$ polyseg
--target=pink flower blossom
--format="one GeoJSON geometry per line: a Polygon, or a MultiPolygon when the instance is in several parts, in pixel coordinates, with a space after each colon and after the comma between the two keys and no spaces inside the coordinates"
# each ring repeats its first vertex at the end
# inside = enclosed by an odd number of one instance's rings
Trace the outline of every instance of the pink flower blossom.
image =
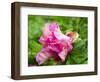
{"type": "Polygon", "coordinates": [[[65,35],[60,31],[60,27],[59,26],[56,22],[51,22],[53,23],[49,23],[45,24],[45,25],[43,29],[43,35],[40,37],[39,41],[43,46],[43,47],[40,52],[36,55],[36,60],[39,65],[44,63],[47,59],[52,58],[54,58],[55,62],[59,61],[64,62],[69,53],[72,51],[73,47],[72,43],[74,42],[75,38],[76,37],[77,39],[78,35],[76,32],[69,32],[65,34],[67,35],[65,35]],[[77,38],[76,36],[77,35],[77,38]]]}

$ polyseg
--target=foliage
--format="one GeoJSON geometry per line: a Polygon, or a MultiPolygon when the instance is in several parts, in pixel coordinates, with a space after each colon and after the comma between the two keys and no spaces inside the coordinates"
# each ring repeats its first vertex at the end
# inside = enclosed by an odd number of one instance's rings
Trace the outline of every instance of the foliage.
{"type": "MultiPolygon", "coordinates": [[[[56,21],[60,26],[61,31],[65,34],[65,33],[69,31],[73,31],[74,33],[74,31],[79,33],[79,37],[75,43],[73,45],[74,47],[72,51],[69,55],[67,59],[66,57],[66,62],[65,60],[64,64],[87,64],[88,62],[88,53],[87,55],[88,49],[87,50],[88,40],[88,34],[87,36],[88,32],[87,34],[88,30],[87,32],[88,26],[87,28],[88,22],[86,17],[72,17],[56,16],[41,16],[29,15],[28,18],[28,64],[31,65],[37,65],[35,59],[36,56],[39,51],[41,50],[42,46],[38,41],[38,40],[42,33],[42,27],[43,27],[45,23],[50,22],[56,21]]],[[[46,60],[45,64],[42,65],[55,65],[55,63],[53,59],[51,59],[47,61],[46,60]]],[[[61,64],[60,62],[59,64],[61,64]]]]}

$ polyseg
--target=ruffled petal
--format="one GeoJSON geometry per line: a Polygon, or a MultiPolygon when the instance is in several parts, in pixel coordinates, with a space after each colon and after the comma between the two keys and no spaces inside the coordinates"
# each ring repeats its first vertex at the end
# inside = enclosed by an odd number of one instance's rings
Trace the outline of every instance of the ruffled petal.
{"type": "Polygon", "coordinates": [[[46,54],[45,54],[41,52],[37,54],[36,59],[37,63],[40,65],[44,63],[47,59],[47,58],[46,54]]]}
{"type": "Polygon", "coordinates": [[[52,56],[51,53],[46,49],[48,48],[43,48],[36,56],[36,60],[39,65],[43,64],[46,60],[52,56]]]}
{"type": "Polygon", "coordinates": [[[58,55],[60,58],[62,62],[64,62],[66,57],[68,54],[68,53],[67,49],[63,49],[58,55]]]}

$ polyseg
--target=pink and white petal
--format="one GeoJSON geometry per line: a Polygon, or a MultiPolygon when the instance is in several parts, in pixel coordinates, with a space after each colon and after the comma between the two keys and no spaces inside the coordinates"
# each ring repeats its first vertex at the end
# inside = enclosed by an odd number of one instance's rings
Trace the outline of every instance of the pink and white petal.
{"type": "Polygon", "coordinates": [[[68,54],[67,49],[63,49],[58,55],[60,58],[62,62],[64,62],[66,58],[66,57],[68,54]]]}
{"type": "Polygon", "coordinates": [[[48,27],[49,27],[49,29],[51,32],[58,31],[59,27],[59,25],[55,22],[51,22],[53,23],[50,23],[48,27]]]}
{"type": "Polygon", "coordinates": [[[44,45],[45,44],[45,40],[42,35],[39,39],[39,42],[44,45]]]}
{"type": "Polygon", "coordinates": [[[37,54],[36,59],[37,63],[40,65],[44,63],[47,59],[48,58],[45,54],[40,52],[40,53],[37,54]]]}
{"type": "Polygon", "coordinates": [[[51,32],[48,27],[49,25],[49,23],[45,24],[45,25],[42,30],[43,30],[43,36],[44,38],[51,34],[51,32]]]}
{"type": "Polygon", "coordinates": [[[55,52],[59,52],[60,51],[56,48],[58,47],[52,46],[48,46],[49,49],[55,52]]]}
{"type": "Polygon", "coordinates": [[[54,35],[58,40],[66,42],[69,41],[71,42],[72,40],[72,38],[65,35],[60,32],[54,32],[54,35]]]}
{"type": "Polygon", "coordinates": [[[44,54],[41,50],[36,56],[36,60],[39,65],[43,64],[47,59],[48,58],[45,53],[44,54]]]}
{"type": "Polygon", "coordinates": [[[67,51],[70,52],[73,48],[72,44],[69,42],[67,44],[67,51]]]}
{"type": "Polygon", "coordinates": [[[36,60],[39,65],[43,64],[46,60],[52,56],[50,52],[49,52],[47,48],[42,48],[42,49],[36,56],[36,60]]]}

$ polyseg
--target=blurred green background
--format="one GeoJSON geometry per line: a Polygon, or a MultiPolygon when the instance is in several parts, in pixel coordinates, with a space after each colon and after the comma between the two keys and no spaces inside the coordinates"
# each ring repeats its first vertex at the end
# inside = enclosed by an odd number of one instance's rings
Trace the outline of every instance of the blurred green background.
{"type": "MultiPolygon", "coordinates": [[[[37,65],[35,58],[38,52],[41,50],[42,46],[38,41],[39,38],[42,34],[42,30],[41,30],[45,23],[52,22],[54,21],[58,23],[60,26],[61,31],[65,34],[65,33],[69,31],[73,31],[74,33],[74,31],[79,33],[79,37],[75,43],[73,45],[74,47],[72,51],[66,60],[63,64],[67,64],[65,65],[70,64],[70,65],[73,64],[87,64],[88,62],[88,49],[87,47],[88,43],[87,45],[88,41],[88,19],[85,17],[72,17],[56,16],[40,16],[32,15],[28,15],[28,64],[29,66],[33,66],[37,65]]],[[[51,60],[45,62],[42,66],[47,65],[55,65],[55,63],[53,59],[49,59],[51,60]]],[[[59,63],[60,65],[63,63],[59,63]]]]}

